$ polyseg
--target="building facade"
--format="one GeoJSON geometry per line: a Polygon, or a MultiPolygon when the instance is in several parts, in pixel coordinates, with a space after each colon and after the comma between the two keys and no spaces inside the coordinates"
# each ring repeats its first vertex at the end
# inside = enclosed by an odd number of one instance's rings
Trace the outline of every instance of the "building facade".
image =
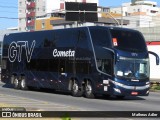
{"type": "Polygon", "coordinates": [[[54,20],[59,20],[63,18],[57,17],[43,17],[45,18],[40,18],[36,19],[36,23],[35,28],[36,31],[45,30],[49,30],[54,29],[53,25],[51,25],[51,21],[54,20]]]}
{"type": "MultiPolygon", "coordinates": [[[[18,30],[21,31],[33,31],[37,29],[37,27],[40,28],[37,24],[42,23],[42,29],[45,22],[41,22],[38,20],[37,22],[39,23],[36,23],[36,19],[40,17],[41,16],[45,16],[45,15],[56,11],[64,10],[65,8],[65,2],[76,2],[93,3],[97,3],[98,5],[98,0],[18,0],[18,14],[19,18],[18,23],[18,30]]],[[[50,19],[54,19],[56,18],[52,18],[50,19]]],[[[44,19],[41,20],[44,21],[44,19]]],[[[48,29],[47,27],[46,29],[48,29]]],[[[48,17],[47,18],[48,20],[48,17]]]]}
{"type": "Polygon", "coordinates": [[[47,16],[43,17],[36,19],[35,31],[36,30],[47,30],[59,28],[64,28],[73,27],[75,26],[74,23],[67,22],[64,20],[65,14],[64,9],[65,11],[65,2],[76,2],[91,3],[97,3],[98,6],[98,0],[46,0],[45,3],[46,13],[46,15],[47,16]],[[51,24],[51,21],[56,21],[56,24],[51,24]],[[60,25],[61,23],[62,25],[62,26],[60,25]],[[57,24],[58,22],[58,26],[57,24]],[[60,21],[57,21],[58,20],[60,21]]]}
{"type": "Polygon", "coordinates": [[[18,18],[19,16],[18,25],[18,30],[21,31],[34,31],[35,29],[35,23],[36,25],[35,21],[37,16],[41,16],[45,14],[46,13],[45,8],[45,0],[18,0],[18,18]]]}
{"type": "Polygon", "coordinates": [[[126,26],[122,26],[125,27],[130,28],[138,30],[142,32],[147,42],[148,41],[160,41],[160,33],[159,35],[160,29],[160,9],[157,5],[157,2],[141,0],[131,0],[131,2],[129,3],[124,3],[120,6],[118,7],[110,8],[110,12],[115,14],[115,13],[123,15],[120,17],[116,17],[118,20],[118,18],[122,20],[122,22],[125,18],[125,20],[129,20],[129,24],[126,26]]]}
{"type": "Polygon", "coordinates": [[[110,9],[111,13],[113,13],[122,14],[122,15],[121,19],[125,19],[130,21],[130,23],[127,27],[131,28],[146,27],[153,27],[158,25],[158,21],[155,19],[158,18],[160,15],[160,10],[157,6],[157,3],[152,1],[136,0],[132,0],[132,2],[128,3],[123,3],[122,6],[116,7],[110,9]]]}

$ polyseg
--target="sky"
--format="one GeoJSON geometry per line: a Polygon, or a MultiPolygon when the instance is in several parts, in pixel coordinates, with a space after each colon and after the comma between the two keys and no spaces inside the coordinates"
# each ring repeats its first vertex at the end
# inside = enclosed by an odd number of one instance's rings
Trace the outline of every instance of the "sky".
{"type": "MultiPolygon", "coordinates": [[[[100,6],[104,6],[109,7],[122,5],[120,4],[127,2],[131,2],[131,0],[99,0],[99,2],[100,6]]],[[[152,1],[157,2],[158,6],[160,6],[160,0],[149,0],[147,1],[152,1]]]]}
{"type": "Polygon", "coordinates": [[[5,29],[9,27],[17,27],[18,23],[18,20],[16,19],[12,19],[14,18],[18,18],[18,0],[1,0],[0,3],[0,30],[5,29]]]}
{"type": "MultiPolygon", "coordinates": [[[[18,0],[3,0],[3,1],[1,0],[0,5],[0,30],[10,28],[19,26],[18,25],[18,20],[15,18],[18,18],[18,0]]],[[[102,6],[108,7],[119,6],[123,3],[125,2],[129,2],[132,0],[99,0],[99,5],[102,6]]],[[[151,0],[149,1],[154,1],[158,3],[158,6],[160,6],[160,0],[151,0]]]]}

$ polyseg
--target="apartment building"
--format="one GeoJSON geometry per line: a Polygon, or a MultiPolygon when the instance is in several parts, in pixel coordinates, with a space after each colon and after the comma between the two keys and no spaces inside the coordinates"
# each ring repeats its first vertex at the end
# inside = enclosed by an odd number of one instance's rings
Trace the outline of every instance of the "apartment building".
{"type": "Polygon", "coordinates": [[[18,22],[18,31],[34,31],[35,29],[35,23],[36,25],[35,21],[37,16],[41,16],[45,14],[46,13],[45,8],[45,0],[18,0],[18,19],[19,17],[18,22]]]}

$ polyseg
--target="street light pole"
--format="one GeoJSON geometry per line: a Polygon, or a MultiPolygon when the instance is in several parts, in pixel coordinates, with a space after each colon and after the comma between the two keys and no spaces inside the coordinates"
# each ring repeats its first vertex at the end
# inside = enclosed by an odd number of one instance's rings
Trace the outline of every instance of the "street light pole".
{"type": "Polygon", "coordinates": [[[121,27],[123,27],[123,6],[121,4],[121,27]]]}

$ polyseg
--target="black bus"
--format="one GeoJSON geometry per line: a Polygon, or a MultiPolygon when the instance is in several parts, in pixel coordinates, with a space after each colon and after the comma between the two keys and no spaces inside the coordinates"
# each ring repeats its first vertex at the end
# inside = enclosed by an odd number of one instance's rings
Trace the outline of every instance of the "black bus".
{"type": "MultiPolygon", "coordinates": [[[[150,82],[149,75],[149,53],[147,49],[145,41],[141,33],[135,30],[128,29],[124,28],[112,27],[93,26],[89,27],[85,27],[64,29],[56,30],[42,31],[30,32],[16,33],[5,35],[3,43],[2,68],[2,72],[1,79],[4,83],[13,85],[15,89],[26,89],[30,87],[41,88],[47,88],[57,90],[66,91],[70,91],[73,96],[81,96],[83,95],[88,98],[91,98],[98,94],[105,95],[113,95],[118,97],[131,96],[147,96],[149,93],[150,82]]],[[[157,64],[159,64],[159,57],[152,52],[149,52],[156,56],[157,64]]]]}

